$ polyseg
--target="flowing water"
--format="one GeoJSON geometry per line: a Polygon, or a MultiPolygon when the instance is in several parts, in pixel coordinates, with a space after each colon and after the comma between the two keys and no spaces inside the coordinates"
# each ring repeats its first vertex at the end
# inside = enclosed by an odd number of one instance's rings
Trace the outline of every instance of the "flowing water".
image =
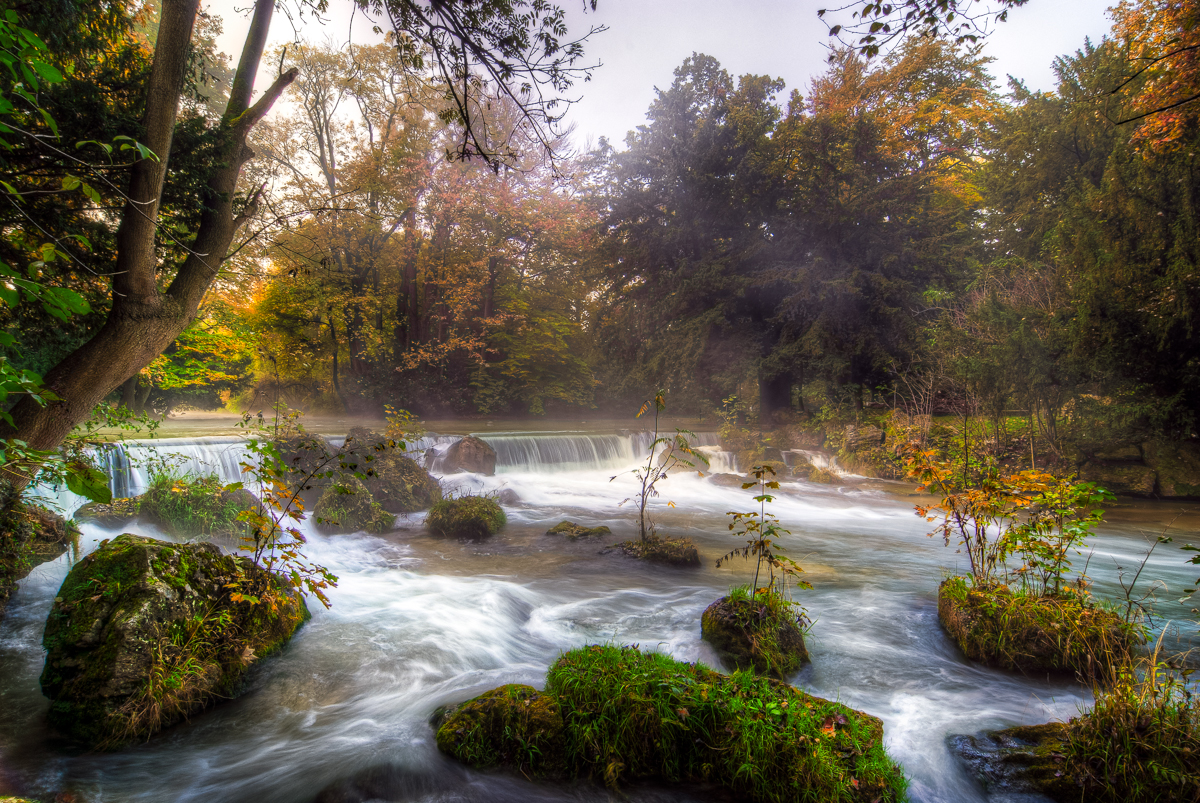
{"type": "MultiPolygon", "coordinates": [[[[456,474],[443,477],[443,486],[489,492],[510,489],[521,501],[507,507],[509,525],[486,542],[437,539],[424,531],[420,514],[400,518],[398,531],[386,535],[310,536],[308,555],[341,578],[328,611],[319,606],[285,651],[251,670],[244,693],[141,745],[111,754],[80,754],[56,741],[43,722],[49,702],[40,695],[41,632],[53,598],[69,568],[69,555],[37,568],[21,585],[0,625],[0,793],[6,783],[30,792],[73,791],[84,801],[225,801],[251,803],[383,801],[605,801],[609,793],[590,785],[547,785],[466,769],[438,753],[428,721],[433,710],[505,683],[542,684],[545,670],[561,651],[593,642],[630,643],[719,667],[718,658],[699,637],[699,615],[708,604],[751,575],[749,563],[714,568],[713,560],[736,545],[726,528],[726,511],[749,509],[751,492],[717,486],[689,471],[672,473],[652,506],[660,531],[694,539],[705,561],[701,570],[653,566],[599,551],[611,541],[566,541],[543,533],[562,519],[613,528],[613,541],[636,535],[633,468],[649,442],[643,433],[513,433],[484,434],[500,456],[496,477],[456,474]]],[[[842,487],[786,482],[771,509],[792,533],[783,540],[816,588],[796,594],[815,622],[809,642],[813,663],[791,679],[794,685],[882,717],[888,748],[909,774],[912,800],[954,803],[989,800],[945,746],[948,735],[1071,717],[1092,698],[1085,688],[1071,682],[1024,677],[971,665],[952,645],[937,623],[936,588],[944,573],[958,568],[954,551],[927,537],[906,485],[848,482],[842,487]]],[[[1174,529],[1196,531],[1200,507],[1145,503],[1116,509],[1096,539],[1088,570],[1100,595],[1117,594],[1117,565],[1135,566],[1150,534],[1182,510],[1174,529]]],[[[187,459],[179,470],[215,472],[232,481],[243,452],[234,438],[157,442],[158,455],[176,451],[187,459]]],[[[1167,580],[1164,613],[1181,618],[1187,610],[1173,601],[1195,573],[1173,545],[1154,553],[1143,576],[1167,580]]],[[[106,455],[116,490],[135,494],[144,487],[148,445],[125,445],[106,455]]],[[[679,801],[714,799],[696,791],[636,787],[630,800],[679,801]]],[[[699,441],[715,472],[737,468],[709,434],[699,441]]],[[[116,532],[83,525],[82,553],[116,532]]],[[[443,451],[455,438],[430,436],[415,447],[443,451]]],[[[131,525],[124,530],[164,538],[150,526],[131,525]]],[[[68,495],[58,499],[68,509],[79,502],[68,495]]]]}

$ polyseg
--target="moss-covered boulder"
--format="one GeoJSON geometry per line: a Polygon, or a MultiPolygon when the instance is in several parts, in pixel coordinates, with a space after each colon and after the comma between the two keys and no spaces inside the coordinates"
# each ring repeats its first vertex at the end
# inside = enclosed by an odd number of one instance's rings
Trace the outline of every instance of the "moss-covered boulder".
{"type": "Polygon", "coordinates": [[[1139,496],[1151,496],[1155,493],[1157,475],[1154,469],[1139,463],[1131,463],[1090,461],[1080,466],[1079,475],[1081,480],[1094,483],[1115,494],[1139,496]]]}
{"type": "Polygon", "coordinates": [[[214,475],[199,477],[174,477],[161,475],[154,478],[146,492],[137,499],[139,517],[144,521],[159,526],[164,532],[183,537],[208,536],[236,538],[246,534],[249,525],[239,520],[240,513],[257,509],[259,500],[246,489],[226,490],[224,481],[214,475]]]}
{"type": "Polygon", "coordinates": [[[52,701],[48,717],[53,727],[89,747],[109,748],[144,738],[234,693],[248,666],[284,646],[309,613],[302,596],[243,557],[224,554],[212,543],[177,544],[126,534],[106,542],[74,566],[59,590],[47,622],[42,644],[48,653],[41,679],[42,692],[52,701]],[[236,601],[235,592],[258,598],[260,602],[236,601]]]}
{"type": "Polygon", "coordinates": [[[442,500],[432,506],[426,520],[427,527],[435,534],[444,536],[474,538],[483,538],[496,534],[507,522],[506,515],[498,503],[488,497],[476,496],[463,496],[456,498],[442,500]]]}
{"type": "Polygon", "coordinates": [[[530,777],[557,777],[565,774],[563,721],[556,698],[526,685],[511,684],[490,691],[461,705],[445,716],[437,731],[437,743],[440,750],[473,767],[485,768],[502,766],[514,768],[530,777]]]}
{"type": "Polygon", "coordinates": [[[367,475],[364,484],[376,502],[389,512],[397,514],[409,513],[427,509],[443,498],[439,483],[423,468],[397,448],[390,447],[375,453],[374,459],[360,468],[367,467],[367,475]]]}
{"type": "Polygon", "coordinates": [[[0,489],[0,612],[5,608],[19,581],[37,566],[57,558],[68,550],[77,541],[79,533],[74,525],[53,512],[39,505],[21,500],[19,496],[6,482],[0,489]]]}
{"type": "Polygon", "coordinates": [[[381,533],[393,529],[396,517],[384,509],[374,498],[363,482],[352,475],[340,479],[325,490],[313,510],[316,528],[323,533],[342,534],[358,532],[381,533]]]}
{"type": "Polygon", "coordinates": [[[478,473],[491,476],[495,473],[497,455],[493,448],[481,439],[468,435],[450,446],[441,458],[440,463],[443,471],[447,473],[466,472],[478,473]]]}
{"type": "Polygon", "coordinates": [[[725,473],[714,473],[707,476],[707,481],[720,487],[740,488],[748,480],[740,475],[725,473]]]}
{"type": "Polygon", "coordinates": [[[747,669],[785,679],[810,660],[804,641],[803,621],[788,602],[777,597],[753,599],[744,594],[722,597],[707,608],[701,616],[701,638],[711,643],[723,661],[739,669],[747,669]]]}
{"type": "Polygon", "coordinates": [[[616,549],[628,556],[651,562],[684,567],[699,567],[701,563],[699,553],[693,542],[685,538],[663,538],[653,535],[644,539],[624,541],[617,545],[616,549]]]}
{"type": "Polygon", "coordinates": [[[548,672],[545,691],[535,698],[530,687],[503,687],[468,703],[461,711],[478,710],[475,716],[454,715],[437,730],[438,748],[474,766],[503,766],[528,772],[535,759],[544,761],[540,773],[592,779],[616,790],[623,784],[642,780],[722,786],[738,801],[895,801],[903,798],[905,783],[901,769],[889,758],[882,745],[883,729],[881,720],[831,701],[807,695],[785,684],[744,671],[727,677],[700,665],[679,662],[658,653],[644,653],[633,647],[589,646],[564,653],[548,672]],[[527,715],[521,710],[537,705],[541,710],[527,715]]]}
{"type": "Polygon", "coordinates": [[[1133,647],[1142,640],[1138,628],[1125,622],[1117,613],[1096,607],[1088,597],[1073,592],[1058,596],[1033,596],[1015,593],[1006,586],[975,588],[965,577],[952,577],[939,585],[938,606],[940,622],[968,658],[990,666],[1028,673],[1060,672],[1081,673],[1090,678],[1127,660],[1133,647]]]}
{"type": "Polygon", "coordinates": [[[140,498],[117,498],[108,503],[93,502],[83,505],[71,516],[76,523],[94,523],[102,527],[111,528],[121,527],[133,521],[138,517],[140,508],[140,498]]]}
{"type": "Polygon", "coordinates": [[[611,536],[611,529],[606,526],[588,528],[570,521],[563,521],[547,530],[546,535],[557,536],[562,536],[569,540],[592,537],[611,536]]]}

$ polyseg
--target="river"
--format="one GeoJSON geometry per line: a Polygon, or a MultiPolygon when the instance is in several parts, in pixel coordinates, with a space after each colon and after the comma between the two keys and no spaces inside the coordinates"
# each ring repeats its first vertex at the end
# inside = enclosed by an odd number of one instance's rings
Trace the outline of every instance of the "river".
{"type": "MultiPolygon", "coordinates": [[[[37,794],[69,789],[85,802],[348,803],[352,801],[607,801],[609,793],[590,785],[547,785],[464,768],[438,753],[428,720],[434,709],[508,682],[542,685],[546,668],[563,650],[598,641],[631,644],[719,667],[698,629],[703,608],[753,571],[747,562],[715,568],[714,560],[738,544],[727,531],[727,511],[750,509],[752,492],[717,486],[689,471],[672,474],[651,506],[661,532],[693,538],[705,562],[700,570],[647,565],[601,549],[609,543],[545,536],[546,529],[564,519],[613,528],[612,542],[637,535],[631,469],[647,443],[638,433],[488,432],[500,458],[497,476],[449,475],[442,484],[484,491],[513,490],[522,501],[507,508],[508,526],[483,543],[440,539],[424,532],[421,513],[400,519],[397,531],[382,536],[309,534],[308,555],[340,577],[327,611],[313,601],[313,616],[283,653],[252,668],[244,693],[139,746],[109,754],[80,754],[57,742],[44,723],[48,702],[39,692],[42,629],[55,594],[69,568],[69,555],[37,568],[19,587],[0,626],[0,781],[37,794]]],[[[808,643],[813,662],[790,680],[799,687],[883,718],[888,749],[909,775],[914,802],[971,803],[990,799],[946,748],[947,735],[1069,718],[1091,702],[1091,692],[1076,683],[1019,676],[970,664],[951,643],[937,622],[936,588],[945,573],[956,570],[960,557],[927,534],[928,526],[914,514],[908,485],[847,480],[839,486],[786,482],[771,508],[791,534],[782,541],[815,588],[795,594],[815,623],[808,643]]],[[[1141,502],[1115,506],[1093,544],[1088,570],[1101,597],[1118,594],[1116,565],[1135,566],[1152,535],[1173,519],[1175,535],[1200,530],[1200,506],[1141,502]]],[[[185,453],[191,469],[208,468],[234,479],[241,447],[227,437],[157,442],[159,453],[185,453]]],[[[1178,592],[1197,576],[1174,544],[1155,552],[1143,576],[1168,583],[1159,608],[1170,619],[1186,617],[1178,592]]],[[[628,797],[640,801],[712,800],[696,792],[637,786],[628,797]]],[[[109,458],[122,492],[137,493],[145,473],[126,471],[119,457],[109,458]]],[[[80,548],[85,553],[117,532],[86,523],[80,548]]],[[[733,466],[709,434],[702,439],[717,469],[733,466]]],[[[163,538],[153,527],[132,524],[123,530],[163,538]]],[[[442,448],[453,439],[430,437],[420,447],[442,448]]]]}

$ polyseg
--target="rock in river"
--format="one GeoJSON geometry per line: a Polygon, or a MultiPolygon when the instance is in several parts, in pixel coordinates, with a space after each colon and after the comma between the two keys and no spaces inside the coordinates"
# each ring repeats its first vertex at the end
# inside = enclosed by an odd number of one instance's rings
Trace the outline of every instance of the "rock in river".
{"type": "Polygon", "coordinates": [[[243,557],[224,554],[212,543],[176,544],[124,533],[101,546],[74,566],[61,587],[49,615],[42,644],[48,653],[41,679],[42,692],[52,700],[48,718],[53,727],[88,746],[105,749],[146,738],[161,729],[190,716],[217,700],[233,696],[246,669],[259,659],[281,648],[309,614],[302,596],[243,557]],[[255,596],[260,602],[235,601],[235,591],[255,596]]]}

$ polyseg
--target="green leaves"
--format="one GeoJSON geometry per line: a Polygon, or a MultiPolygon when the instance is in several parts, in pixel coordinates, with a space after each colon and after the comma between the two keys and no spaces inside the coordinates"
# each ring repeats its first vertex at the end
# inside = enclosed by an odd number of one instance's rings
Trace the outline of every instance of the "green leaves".
{"type": "Polygon", "coordinates": [[[92,501],[106,504],[111,502],[112,496],[107,475],[103,472],[82,462],[76,462],[67,465],[66,483],[69,490],[92,501]]]}

